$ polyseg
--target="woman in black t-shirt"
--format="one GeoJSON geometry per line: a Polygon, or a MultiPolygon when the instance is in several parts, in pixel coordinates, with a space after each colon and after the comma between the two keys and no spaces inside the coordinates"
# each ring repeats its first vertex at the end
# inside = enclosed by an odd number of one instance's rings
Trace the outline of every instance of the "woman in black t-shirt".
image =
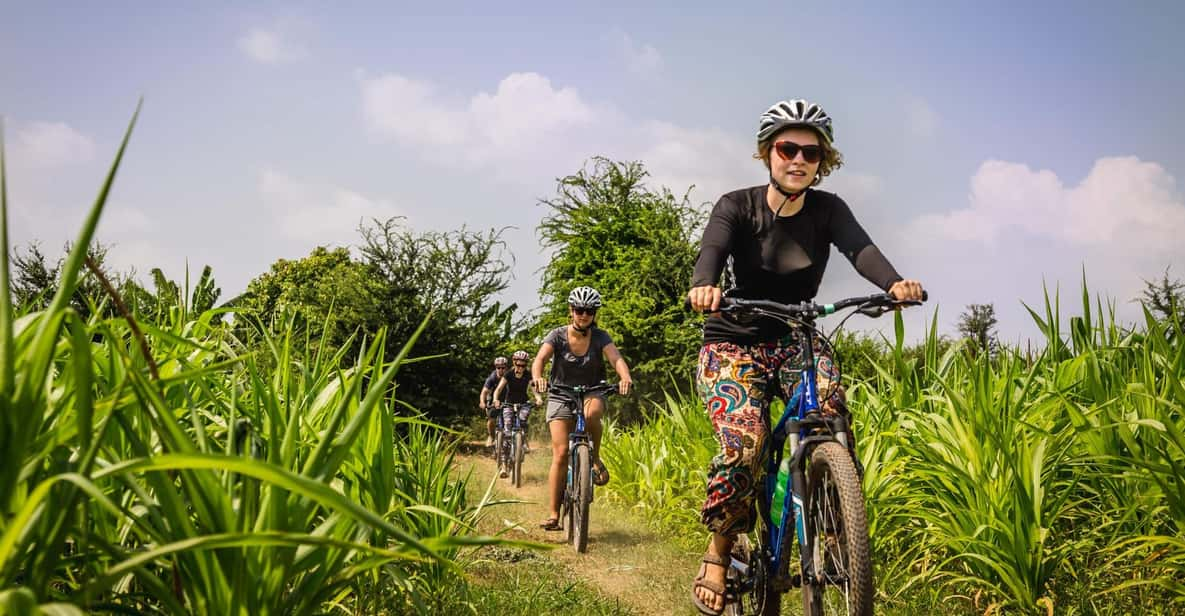
{"type": "MultiPolygon", "coordinates": [[[[544,365],[552,358],[550,382],[568,385],[593,385],[605,380],[605,362],[613,367],[619,377],[618,392],[627,395],[632,382],[627,364],[607,333],[596,327],[595,316],[601,305],[601,295],[590,287],[576,287],[568,296],[570,323],[550,331],[541,345],[532,365],[532,378],[537,392],[545,392],[549,381],[543,378],[544,365]]],[[[566,401],[552,394],[548,401],[546,418],[551,438],[553,457],[549,474],[550,516],[540,525],[547,530],[562,530],[558,520],[568,454],[568,438],[575,426],[574,408],[566,401]]],[[[604,396],[586,397],[584,411],[587,430],[593,441],[593,480],[598,485],[604,485],[610,477],[599,457],[602,430],[600,420],[606,408],[604,396]]]]}
{"type": "MultiPolygon", "coordinates": [[[[814,299],[834,244],[863,277],[900,300],[921,300],[921,283],[903,279],[867,236],[847,205],[839,196],[811,188],[842,165],[842,155],[834,148],[831,120],[820,106],[800,99],[773,104],[761,117],[755,156],[769,169],[769,183],[724,194],[713,209],[704,232],[688,298],[695,311],[718,310],[722,292],[718,284],[726,263],[729,267],[729,296],[789,303],[814,299]]],[[[692,589],[693,602],[703,614],[720,615],[725,603],[725,577],[728,558],[737,535],[751,531],[756,523],[755,498],[763,468],[768,428],[766,383],[777,378],[787,400],[797,385],[800,350],[786,325],[766,318],[743,324],[726,320],[717,313],[707,318],[697,372],[697,388],[707,407],[721,449],[708,470],[707,498],[700,516],[713,537],[692,589]]],[[[821,386],[818,391],[831,393],[821,406],[823,413],[845,412],[842,388],[821,386]]],[[[816,347],[816,365],[821,384],[836,376],[829,356],[816,347]]]]}
{"type": "MultiPolygon", "coordinates": [[[[512,370],[504,374],[499,381],[493,393],[493,405],[497,408],[502,409],[503,426],[514,419],[510,414],[514,405],[526,405],[532,379],[527,367],[529,355],[525,350],[518,350],[511,356],[512,370]]],[[[531,406],[527,405],[518,412],[518,418],[524,428],[523,437],[525,450],[529,451],[529,440],[526,428],[531,406]]],[[[537,407],[543,403],[539,392],[534,392],[535,403],[537,407]]]]}

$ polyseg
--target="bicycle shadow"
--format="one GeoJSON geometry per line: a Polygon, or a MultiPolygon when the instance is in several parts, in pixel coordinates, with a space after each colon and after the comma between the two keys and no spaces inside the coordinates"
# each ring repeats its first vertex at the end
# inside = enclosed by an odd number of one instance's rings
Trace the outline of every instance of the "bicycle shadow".
{"type": "MultiPolygon", "coordinates": [[[[590,529],[588,543],[591,549],[597,546],[612,548],[633,546],[637,545],[642,539],[638,534],[618,531],[602,531],[590,529]]],[[[564,545],[569,543],[564,531],[552,531],[546,533],[542,539],[543,543],[554,545],[564,545]]]]}
{"type": "Polygon", "coordinates": [[[591,545],[602,545],[608,547],[622,547],[635,546],[647,542],[651,542],[656,540],[656,536],[650,533],[631,531],[625,531],[618,529],[609,529],[590,532],[589,541],[591,545]]]}

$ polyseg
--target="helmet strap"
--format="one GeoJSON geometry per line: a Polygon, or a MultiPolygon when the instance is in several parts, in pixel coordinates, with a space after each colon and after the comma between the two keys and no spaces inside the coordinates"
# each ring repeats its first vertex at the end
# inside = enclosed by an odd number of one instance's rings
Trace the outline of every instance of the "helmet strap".
{"type": "Polygon", "coordinates": [[[571,326],[578,334],[581,337],[587,336],[593,325],[595,325],[595,322],[588,327],[583,327],[583,328],[576,324],[574,318],[571,323],[571,326]]]}
{"type": "MultiPolygon", "coordinates": [[[[783,207],[787,201],[792,202],[797,200],[801,195],[805,193],[806,189],[796,192],[790,191],[781,186],[779,182],[774,177],[771,170],[769,178],[770,182],[779,193],[786,197],[786,200],[782,203],[783,207]]],[[[781,210],[781,207],[779,207],[778,214],[781,210]]]]}

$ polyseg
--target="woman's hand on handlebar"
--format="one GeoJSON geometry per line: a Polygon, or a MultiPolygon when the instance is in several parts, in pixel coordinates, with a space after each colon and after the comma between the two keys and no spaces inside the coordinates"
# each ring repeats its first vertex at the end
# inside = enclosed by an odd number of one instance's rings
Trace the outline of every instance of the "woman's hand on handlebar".
{"type": "Polygon", "coordinates": [[[896,301],[910,301],[919,302],[923,301],[923,287],[921,283],[916,280],[907,279],[898,281],[891,286],[888,292],[896,301]]]}
{"type": "Polygon", "coordinates": [[[692,309],[697,312],[714,312],[718,311],[722,294],[720,287],[710,285],[696,287],[691,289],[688,294],[688,300],[692,309]]]}

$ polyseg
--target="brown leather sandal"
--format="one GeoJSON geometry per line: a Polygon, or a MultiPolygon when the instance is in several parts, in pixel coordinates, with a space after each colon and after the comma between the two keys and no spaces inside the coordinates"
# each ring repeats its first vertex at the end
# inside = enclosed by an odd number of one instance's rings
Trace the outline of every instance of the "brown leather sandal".
{"type": "MultiPolygon", "coordinates": [[[[704,567],[704,572],[696,576],[694,580],[691,595],[694,605],[700,613],[709,616],[720,616],[729,600],[725,586],[706,578],[708,568],[704,567]],[[723,601],[721,608],[715,610],[706,605],[695,592],[699,588],[703,588],[721,597],[723,601]]],[[[725,568],[727,574],[728,560],[711,554],[705,554],[701,562],[720,566],[725,568]]]]}
{"type": "Polygon", "coordinates": [[[599,486],[604,486],[609,482],[610,478],[609,472],[602,461],[598,458],[592,463],[592,477],[594,485],[599,486]]]}
{"type": "Polygon", "coordinates": [[[563,530],[562,526],[559,522],[558,518],[552,517],[547,519],[539,525],[541,528],[547,531],[556,531],[563,530]]]}

